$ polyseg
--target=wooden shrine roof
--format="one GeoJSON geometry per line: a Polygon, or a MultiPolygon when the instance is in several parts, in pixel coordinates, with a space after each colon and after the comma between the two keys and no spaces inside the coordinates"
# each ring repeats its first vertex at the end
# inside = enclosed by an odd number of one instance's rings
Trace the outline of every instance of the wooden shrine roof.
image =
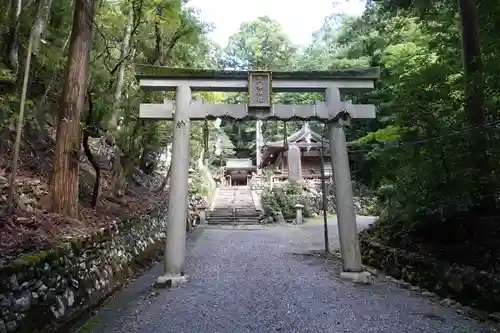
{"type": "MultiPolygon", "coordinates": [[[[287,137],[286,140],[288,144],[292,143],[297,144],[303,143],[305,147],[310,143],[312,148],[312,146],[320,146],[323,138],[324,142],[325,148],[327,148],[329,143],[328,139],[324,138],[319,134],[313,131],[312,130],[308,122],[306,122],[299,130],[292,134],[287,137]]],[[[267,142],[263,147],[284,147],[285,143],[284,138],[283,140],[271,142],[267,142]]]]}

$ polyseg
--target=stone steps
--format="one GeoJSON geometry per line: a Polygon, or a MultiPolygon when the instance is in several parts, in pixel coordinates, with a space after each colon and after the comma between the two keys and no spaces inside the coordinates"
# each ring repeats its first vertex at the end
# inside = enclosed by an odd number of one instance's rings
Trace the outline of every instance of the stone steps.
{"type": "Polygon", "coordinates": [[[224,221],[214,220],[209,222],[209,225],[229,225],[233,226],[244,225],[256,225],[260,224],[259,221],[260,220],[252,220],[236,221],[238,222],[232,221],[224,221]]]}
{"type": "Polygon", "coordinates": [[[239,212],[237,208],[235,212],[231,211],[230,212],[226,211],[219,211],[215,208],[213,212],[208,212],[207,219],[209,224],[218,223],[238,223],[236,224],[244,223],[249,223],[258,224],[261,218],[261,214],[256,210],[250,211],[239,212]]]}
{"type": "Polygon", "coordinates": [[[255,205],[253,202],[253,198],[249,187],[231,187],[219,190],[214,209],[207,214],[207,220],[208,224],[217,225],[252,225],[259,224],[261,219],[261,213],[255,209],[255,205]]]}

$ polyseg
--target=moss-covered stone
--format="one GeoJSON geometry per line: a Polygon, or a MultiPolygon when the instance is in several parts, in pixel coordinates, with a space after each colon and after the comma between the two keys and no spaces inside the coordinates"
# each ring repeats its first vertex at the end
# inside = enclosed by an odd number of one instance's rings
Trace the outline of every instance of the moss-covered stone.
{"type": "Polygon", "coordinates": [[[21,296],[23,300],[22,313],[16,310],[0,312],[0,322],[15,318],[16,333],[33,333],[54,325],[54,317],[58,325],[71,320],[75,315],[100,302],[116,289],[121,287],[130,275],[142,265],[147,266],[151,260],[150,256],[158,256],[158,246],[165,237],[166,223],[164,204],[150,211],[155,217],[148,215],[128,221],[122,221],[89,237],[78,239],[60,239],[53,248],[20,257],[0,268],[0,293],[5,299],[3,304],[14,304],[21,296]]]}
{"type": "Polygon", "coordinates": [[[91,328],[97,323],[96,317],[91,317],[81,326],[74,332],[77,333],[86,333],[90,332],[91,328]]]}
{"type": "Polygon", "coordinates": [[[361,235],[360,242],[363,261],[370,266],[380,269],[390,275],[434,292],[443,297],[451,297],[466,305],[471,305],[480,309],[493,312],[500,308],[500,278],[489,272],[481,271],[469,266],[461,266],[440,261],[433,258],[395,248],[386,246],[370,236],[365,230],[361,235]]]}
{"type": "Polygon", "coordinates": [[[19,258],[14,259],[13,261],[6,265],[0,268],[0,272],[4,273],[8,273],[20,271],[30,266],[44,262],[48,258],[49,258],[52,251],[42,251],[37,253],[26,255],[19,258]]]}
{"type": "Polygon", "coordinates": [[[39,263],[44,261],[45,260],[46,260],[50,253],[50,251],[42,251],[35,254],[25,256],[22,258],[25,264],[27,265],[31,265],[39,263]]]}

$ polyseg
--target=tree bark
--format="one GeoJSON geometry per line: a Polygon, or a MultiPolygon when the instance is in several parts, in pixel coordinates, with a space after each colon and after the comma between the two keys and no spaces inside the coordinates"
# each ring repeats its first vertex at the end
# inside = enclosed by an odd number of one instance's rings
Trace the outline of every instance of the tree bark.
{"type": "Polygon", "coordinates": [[[483,68],[481,49],[479,37],[477,4],[475,0],[458,0],[462,45],[462,56],[464,72],[465,85],[464,89],[465,95],[465,109],[470,125],[476,129],[469,132],[471,136],[469,140],[470,145],[471,158],[466,158],[471,162],[472,175],[475,184],[474,197],[478,202],[475,204],[485,209],[493,208],[494,204],[494,190],[489,178],[491,164],[490,166],[487,150],[487,140],[485,124],[485,108],[483,68]]]}
{"type": "Polygon", "coordinates": [[[95,173],[95,178],[91,200],[91,207],[94,208],[96,207],[98,201],[100,189],[100,174],[101,172],[100,167],[93,155],[89,145],[89,137],[100,138],[99,132],[93,118],[93,109],[92,94],[89,89],[87,93],[88,99],[88,112],[86,121],[86,125],[83,134],[83,138],[82,142],[85,154],[90,163],[94,169],[95,173]]]}
{"type": "Polygon", "coordinates": [[[157,193],[159,193],[163,192],[169,181],[171,174],[171,163],[168,168],[167,172],[163,181],[159,188],[158,187],[157,193]]]}
{"type": "MultiPolygon", "coordinates": [[[[118,71],[113,102],[113,113],[109,128],[112,135],[116,135],[121,112],[120,103],[124,85],[125,71],[128,57],[130,53],[130,47],[132,35],[138,26],[138,22],[140,22],[140,17],[136,18],[137,23],[134,28],[134,8],[129,8],[128,19],[123,40],[121,47],[121,52],[120,62],[118,66],[118,71]]],[[[115,158],[112,166],[113,170],[112,182],[113,192],[115,196],[120,196],[123,182],[122,157],[122,153],[118,145],[116,145],[114,154],[115,158]]],[[[141,15],[138,12],[137,15],[141,15]]]]}
{"type": "Polygon", "coordinates": [[[22,5],[22,0],[12,0],[10,8],[10,28],[8,37],[9,37],[7,49],[7,55],[6,59],[8,68],[12,70],[16,77],[18,73],[19,69],[19,51],[20,17],[22,5]]]}
{"type": "MultiPolygon", "coordinates": [[[[120,116],[120,102],[124,85],[125,72],[127,61],[123,60],[120,64],[118,70],[117,78],[114,95],[113,104],[113,113],[111,121],[110,127],[114,130],[118,127],[120,116]]],[[[130,8],[127,17],[127,22],[125,30],[123,41],[121,46],[120,59],[123,59],[129,56],[130,50],[130,45],[132,34],[134,18],[134,12],[132,8],[130,8]]]]}
{"type": "Polygon", "coordinates": [[[76,0],[67,66],[67,72],[59,110],[55,152],[50,188],[52,197],[52,211],[73,218],[78,218],[78,176],[79,170],[78,157],[80,149],[80,118],[85,102],[85,95],[89,71],[90,52],[92,47],[92,22],[94,14],[94,0],[76,0]]]}
{"type": "Polygon", "coordinates": [[[39,2],[37,10],[37,14],[34,25],[33,53],[37,57],[40,47],[42,36],[44,32],[47,21],[49,16],[52,3],[52,0],[39,0],[39,2]]]}
{"type": "Polygon", "coordinates": [[[138,132],[142,125],[142,121],[139,119],[137,119],[134,126],[131,135],[127,139],[128,143],[123,145],[126,148],[122,150],[118,148],[117,144],[115,151],[115,160],[113,164],[113,170],[112,183],[113,191],[114,195],[118,197],[123,195],[129,174],[133,171],[134,165],[132,162],[131,155],[139,153],[135,142],[137,137],[138,132]]]}
{"type": "MultiPolygon", "coordinates": [[[[481,50],[479,38],[477,10],[475,0],[458,0],[460,15],[460,21],[462,41],[462,53],[465,83],[465,93],[466,111],[470,122],[472,126],[484,126],[485,121],[484,85],[482,72],[483,68],[481,50]]],[[[477,152],[479,155],[483,152],[477,152]]],[[[483,146],[481,149],[484,150],[483,146]]]]}
{"type": "Polygon", "coordinates": [[[156,59],[155,64],[162,65],[163,65],[163,46],[162,33],[160,25],[160,21],[162,16],[163,11],[161,7],[157,6],[155,9],[155,21],[154,25],[155,33],[155,41],[156,55],[156,59]]]}
{"type": "Polygon", "coordinates": [[[12,1],[10,0],[6,0],[4,5],[3,1],[0,5],[5,9],[4,15],[3,13],[5,23],[6,22],[10,21],[9,20],[10,11],[12,6],[12,1]]]}
{"type": "Polygon", "coordinates": [[[59,53],[61,54],[61,58],[56,60],[56,72],[51,78],[43,94],[37,101],[35,104],[35,108],[33,112],[39,127],[43,126],[47,120],[47,115],[43,108],[52,90],[57,84],[63,73],[63,66],[59,65],[63,63],[63,57],[69,44],[71,33],[71,31],[69,31],[66,38],[64,43],[59,53]]]}
{"type": "Polygon", "coordinates": [[[16,127],[16,137],[13,154],[11,168],[11,172],[9,182],[9,186],[7,194],[7,201],[8,211],[11,212],[13,210],[17,195],[16,190],[16,177],[17,173],[19,156],[22,134],[24,117],[24,113],[27,90],[30,68],[31,59],[33,46],[33,40],[34,36],[33,31],[30,36],[27,55],[25,64],[24,75],[18,120],[16,127]]]}

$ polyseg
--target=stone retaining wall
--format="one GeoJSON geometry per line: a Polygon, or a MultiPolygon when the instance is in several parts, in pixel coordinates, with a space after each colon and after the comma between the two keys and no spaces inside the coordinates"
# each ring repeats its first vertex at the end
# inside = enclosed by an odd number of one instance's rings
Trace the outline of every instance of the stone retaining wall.
{"type": "Polygon", "coordinates": [[[70,241],[58,247],[20,258],[0,268],[0,332],[19,333],[36,332],[42,329],[55,328],[76,318],[89,308],[98,304],[124,283],[133,272],[134,265],[139,258],[148,259],[156,255],[161,243],[165,236],[166,224],[166,208],[162,206],[154,209],[151,214],[139,217],[133,220],[121,222],[92,236],[70,241]]]}
{"type": "Polygon", "coordinates": [[[465,305],[469,305],[488,312],[497,312],[500,307],[500,276],[485,271],[481,271],[469,266],[463,266],[437,261],[436,259],[398,249],[388,247],[378,243],[362,232],[360,239],[363,260],[367,265],[377,268],[398,279],[402,279],[410,283],[434,292],[440,296],[455,300],[465,305]]]}

